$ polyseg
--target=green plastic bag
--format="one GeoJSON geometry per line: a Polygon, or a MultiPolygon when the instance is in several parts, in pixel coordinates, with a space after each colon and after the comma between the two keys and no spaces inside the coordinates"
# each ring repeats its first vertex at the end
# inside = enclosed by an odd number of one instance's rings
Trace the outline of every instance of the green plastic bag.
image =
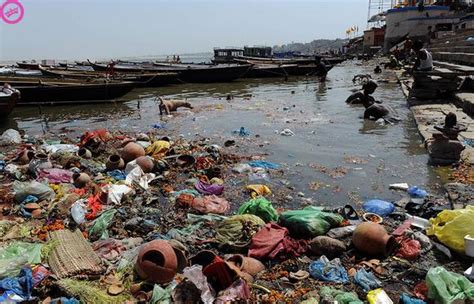
{"type": "Polygon", "coordinates": [[[363,304],[363,300],[362,302],[355,293],[351,292],[347,292],[340,290],[334,289],[327,286],[325,286],[321,288],[320,292],[321,302],[331,303],[336,302],[342,304],[363,304]]]}
{"type": "Polygon", "coordinates": [[[474,301],[474,283],[472,283],[462,275],[447,271],[447,270],[440,266],[440,267],[431,268],[428,272],[426,277],[426,281],[428,288],[428,298],[435,301],[436,303],[449,304],[458,301],[463,303],[467,300],[474,301]]]}
{"type": "Polygon", "coordinates": [[[216,229],[216,238],[219,243],[232,246],[239,248],[243,248],[248,246],[254,234],[260,230],[266,223],[259,217],[254,215],[248,214],[242,215],[235,215],[228,218],[219,223],[216,229]]]}
{"type": "Polygon", "coordinates": [[[43,245],[39,243],[13,242],[8,246],[4,248],[0,249],[0,278],[9,277],[13,277],[17,276],[20,271],[21,267],[28,264],[37,264],[41,263],[41,252],[43,245]]]}
{"type": "Polygon", "coordinates": [[[105,239],[109,238],[108,232],[107,229],[111,224],[113,220],[115,213],[116,215],[117,210],[113,209],[111,209],[104,212],[96,219],[94,221],[88,232],[89,232],[89,236],[93,239],[105,239]]]}
{"type": "Polygon", "coordinates": [[[264,220],[266,223],[271,222],[276,222],[278,219],[278,215],[275,209],[273,208],[272,203],[263,197],[258,197],[260,198],[252,199],[242,205],[238,210],[237,214],[252,214],[257,216],[264,220]]]}
{"type": "Polygon", "coordinates": [[[458,252],[463,253],[465,252],[464,243],[464,237],[467,235],[474,235],[474,226],[472,223],[472,219],[474,219],[474,206],[468,206],[464,209],[448,210],[441,211],[435,218],[430,219],[431,226],[427,230],[427,235],[430,236],[435,235],[441,243],[458,252]]]}
{"type": "Polygon", "coordinates": [[[338,227],[343,220],[342,216],[334,213],[321,211],[324,210],[320,207],[309,206],[301,210],[292,210],[281,213],[279,221],[280,225],[286,227],[292,235],[304,238],[311,238],[322,235],[325,235],[331,228],[338,227]]]}

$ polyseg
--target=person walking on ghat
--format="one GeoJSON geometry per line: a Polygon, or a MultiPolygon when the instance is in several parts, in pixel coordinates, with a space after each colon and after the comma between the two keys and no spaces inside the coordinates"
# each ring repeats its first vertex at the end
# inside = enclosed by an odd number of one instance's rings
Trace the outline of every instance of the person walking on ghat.
{"type": "Polygon", "coordinates": [[[431,53],[423,47],[423,42],[419,40],[417,40],[413,45],[412,49],[415,51],[416,55],[416,60],[413,69],[415,71],[431,71],[433,68],[433,61],[431,53]]]}
{"type": "Polygon", "coordinates": [[[378,86],[376,82],[373,80],[369,80],[369,81],[364,84],[363,83],[362,89],[363,90],[356,92],[348,97],[346,101],[346,103],[351,104],[363,104],[366,108],[375,103],[375,99],[371,96],[369,95],[373,94],[378,86]]]}

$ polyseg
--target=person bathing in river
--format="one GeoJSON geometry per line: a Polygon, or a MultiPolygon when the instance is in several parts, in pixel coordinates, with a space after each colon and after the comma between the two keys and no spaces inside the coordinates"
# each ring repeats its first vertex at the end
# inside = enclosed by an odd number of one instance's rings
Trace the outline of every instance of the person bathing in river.
{"type": "Polygon", "coordinates": [[[394,110],[387,106],[380,104],[373,104],[369,106],[368,106],[364,112],[364,119],[379,120],[377,119],[383,118],[385,122],[389,123],[393,123],[397,122],[401,120],[396,114],[394,110]]]}
{"type": "Polygon", "coordinates": [[[351,104],[363,104],[366,108],[375,103],[375,99],[371,96],[369,95],[373,94],[378,86],[376,82],[372,80],[367,81],[364,85],[363,83],[362,90],[357,92],[356,92],[348,97],[346,101],[346,103],[351,104]]]}

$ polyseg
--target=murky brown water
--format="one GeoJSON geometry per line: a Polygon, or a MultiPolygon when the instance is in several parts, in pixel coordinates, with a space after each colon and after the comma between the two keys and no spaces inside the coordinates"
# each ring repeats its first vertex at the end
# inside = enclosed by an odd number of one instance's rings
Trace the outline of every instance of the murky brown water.
{"type": "MultiPolygon", "coordinates": [[[[100,128],[118,129],[126,131],[149,131],[157,122],[166,126],[164,133],[192,138],[198,134],[211,138],[214,143],[222,145],[225,140],[236,136],[231,131],[244,126],[252,134],[247,138],[237,138],[242,150],[249,152],[268,153],[267,160],[283,164],[287,178],[296,188],[295,192],[302,191],[317,202],[327,204],[344,204],[349,202],[349,197],[355,195],[363,199],[376,198],[391,200],[400,199],[400,194],[387,190],[390,183],[405,182],[431,188],[439,181],[433,169],[427,165],[427,156],[402,92],[392,75],[390,83],[381,83],[374,96],[393,107],[403,120],[397,125],[380,126],[372,122],[362,120],[363,108],[345,105],[345,99],[357,86],[350,81],[355,74],[370,72],[372,68],[354,63],[346,63],[331,69],[326,83],[319,83],[313,78],[294,79],[286,82],[282,80],[243,80],[227,84],[192,84],[153,89],[137,89],[126,96],[124,103],[93,106],[18,108],[0,128],[12,127],[22,129],[31,135],[41,135],[49,132],[59,134],[79,135],[85,130],[100,128]],[[155,98],[158,94],[166,98],[179,99],[187,98],[196,108],[192,111],[181,111],[172,118],[160,117],[155,98]],[[296,134],[290,137],[282,136],[276,132],[290,128],[296,134]],[[232,101],[225,100],[228,94],[235,96],[232,101]]],[[[280,180],[272,180],[273,184],[281,184],[280,180]]]]}

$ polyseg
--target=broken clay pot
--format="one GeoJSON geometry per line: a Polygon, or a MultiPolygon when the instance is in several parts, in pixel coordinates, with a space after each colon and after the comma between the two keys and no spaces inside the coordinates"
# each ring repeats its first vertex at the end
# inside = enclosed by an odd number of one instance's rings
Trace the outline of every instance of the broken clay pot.
{"type": "Polygon", "coordinates": [[[161,240],[155,240],[146,244],[140,249],[137,260],[136,267],[137,272],[142,279],[155,283],[166,283],[172,281],[177,272],[178,262],[174,249],[167,241],[161,240]]]}

